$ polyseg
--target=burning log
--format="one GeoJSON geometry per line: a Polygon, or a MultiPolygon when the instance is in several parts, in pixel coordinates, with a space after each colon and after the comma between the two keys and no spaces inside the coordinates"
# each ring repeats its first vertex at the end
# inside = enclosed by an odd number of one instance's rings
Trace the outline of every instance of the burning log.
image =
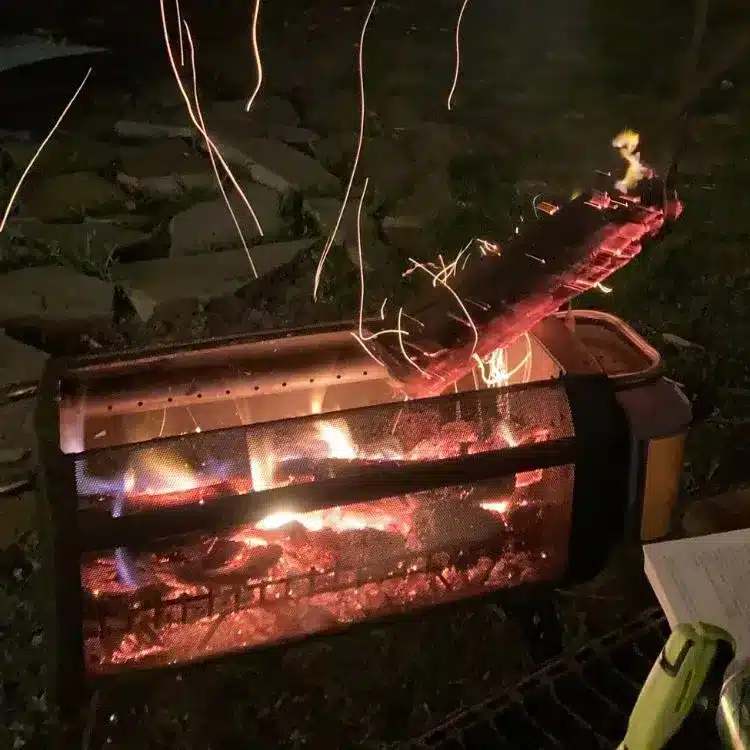
{"type": "Polygon", "coordinates": [[[658,234],[667,218],[677,218],[682,208],[674,194],[668,193],[661,179],[643,179],[633,196],[617,193],[586,193],[559,207],[549,205],[536,221],[524,225],[524,231],[503,247],[457,267],[452,280],[446,272],[436,274],[429,292],[420,300],[386,316],[382,329],[402,332],[365,338],[367,345],[412,398],[436,395],[471,371],[477,357],[484,358],[513,341],[582,292],[597,286],[638,254],[644,242],[658,234]]]}
{"type": "Polygon", "coordinates": [[[221,496],[239,494],[250,491],[251,483],[249,479],[240,477],[233,477],[226,480],[185,490],[182,489],[164,492],[136,493],[128,494],[124,504],[128,510],[137,511],[153,508],[154,506],[169,507],[180,505],[199,504],[221,496]]]}
{"type": "Polygon", "coordinates": [[[207,551],[197,559],[183,564],[175,568],[175,574],[183,581],[194,584],[240,584],[262,578],[281,558],[284,550],[278,545],[252,546],[239,541],[227,539],[215,539],[209,546],[207,551]]]}
{"type": "Polygon", "coordinates": [[[317,542],[332,552],[337,565],[347,569],[358,569],[373,575],[384,576],[390,573],[394,558],[406,556],[406,541],[401,534],[370,528],[362,529],[350,529],[339,531],[326,528],[319,532],[313,532],[317,538],[317,542]]]}
{"type": "MultiPolygon", "coordinates": [[[[425,456],[417,455],[411,460],[344,459],[323,457],[324,458],[295,458],[281,462],[276,472],[276,477],[284,476],[290,478],[303,476],[318,481],[345,477],[354,478],[361,477],[365,479],[375,473],[396,477],[406,469],[441,453],[432,449],[429,453],[425,450],[425,456]]],[[[497,494],[510,494],[515,490],[516,476],[512,474],[501,478],[502,485],[497,494]]],[[[497,450],[500,446],[491,446],[490,450],[497,450]]],[[[457,447],[454,455],[460,455],[460,451],[457,447]]]]}
{"type": "Polygon", "coordinates": [[[445,493],[441,497],[421,503],[414,514],[412,530],[408,539],[409,548],[415,551],[425,551],[448,548],[461,550],[465,553],[476,551],[480,548],[497,553],[503,550],[509,539],[509,534],[506,524],[500,515],[484,508],[458,500],[455,496],[445,493]]]}

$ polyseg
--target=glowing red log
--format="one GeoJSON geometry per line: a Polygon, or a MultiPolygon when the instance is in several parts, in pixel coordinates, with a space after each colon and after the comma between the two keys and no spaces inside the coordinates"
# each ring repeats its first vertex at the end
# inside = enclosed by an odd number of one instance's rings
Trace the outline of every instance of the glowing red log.
{"type": "Polygon", "coordinates": [[[440,283],[433,284],[423,299],[404,306],[400,316],[395,308],[383,322],[383,330],[401,328],[405,335],[387,334],[366,341],[368,346],[411,397],[425,397],[439,394],[470,371],[475,361],[473,355],[484,357],[515,340],[579,294],[598,285],[640,253],[644,243],[658,235],[667,219],[679,217],[681,206],[673,192],[667,195],[662,180],[646,179],[635,195],[586,193],[524,225],[522,230],[498,252],[473,259],[448,282],[455,296],[440,283]]]}

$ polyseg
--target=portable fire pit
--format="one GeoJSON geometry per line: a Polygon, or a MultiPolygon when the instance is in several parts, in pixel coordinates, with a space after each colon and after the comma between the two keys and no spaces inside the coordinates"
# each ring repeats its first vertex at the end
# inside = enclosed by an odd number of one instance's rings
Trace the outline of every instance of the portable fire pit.
{"type": "Polygon", "coordinates": [[[487,389],[474,369],[447,395],[406,401],[386,369],[372,361],[346,325],[263,334],[259,336],[50,363],[40,389],[38,423],[42,477],[43,544],[50,581],[50,634],[60,701],[77,709],[88,686],[126,671],[176,665],[282,643],[436,605],[523,586],[585,579],[599,571],[618,537],[653,538],[664,533],[679,478],[683,440],[690,417],[689,405],[675,385],[659,376],[659,355],[620,320],[602,313],[579,311],[551,316],[502,351],[506,385],[487,389]]]}

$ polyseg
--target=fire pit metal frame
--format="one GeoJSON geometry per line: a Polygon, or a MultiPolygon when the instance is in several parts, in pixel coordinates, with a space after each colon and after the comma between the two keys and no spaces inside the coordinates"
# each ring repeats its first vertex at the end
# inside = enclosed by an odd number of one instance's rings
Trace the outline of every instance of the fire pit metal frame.
{"type": "MultiPolygon", "coordinates": [[[[615,387],[604,374],[560,377],[570,408],[575,437],[536,446],[524,446],[469,457],[452,481],[443,473],[450,470],[450,458],[445,464],[440,486],[450,486],[544,466],[573,464],[575,468],[567,582],[586,579],[600,570],[614,541],[625,529],[627,509],[628,435],[627,419],[617,401],[615,387]]],[[[82,620],[83,596],[80,572],[81,551],[91,546],[85,537],[97,524],[81,523],[74,469],[74,455],[65,455],[60,448],[60,381],[77,367],[141,359],[144,354],[135,352],[130,355],[54,361],[49,364],[42,379],[37,408],[37,427],[41,468],[40,531],[48,588],[44,599],[48,608],[48,646],[51,652],[54,696],[63,711],[76,715],[89,688],[118,675],[90,677],[85,670],[82,620]]],[[[415,491],[428,482],[418,474],[409,482],[406,477],[401,487],[390,485],[375,495],[382,496],[415,491]]],[[[137,521],[136,514],[114,519],[124,527],[137,521]]],[[[194,530],[192,522],[185,529],[171,528],[171,534],[194,530]]],[[[534,388],[534,383],[510,388],[534,388]]],[[[242,501],[242,496],[235,496],[230,502],[242,501]]],[[[243,500],[252,502],[252,492],[243,500]]]]}

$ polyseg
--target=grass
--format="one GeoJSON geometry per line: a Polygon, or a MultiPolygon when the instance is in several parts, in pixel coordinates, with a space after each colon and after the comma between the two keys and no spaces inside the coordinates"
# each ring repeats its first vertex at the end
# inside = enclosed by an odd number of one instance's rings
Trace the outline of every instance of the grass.
{"type": "Polygon", "coordinates": [[[6,230],[5,236],[0,237],[0,274],[25,268],[48,265],[61,265],[101,279],[109,279],[114,249],[91,240],[96,234],[95,229],[82,241],[73,243],[67,242],[45,241],[25,236],[22,230],[15,227],[6,230]]]}
{"type": "MultiPolygon", "coordinates": [[[[457,707],[477,701],[530,668],[528,651],[516,624],[490,603],[479,602],[451,613],[368,630],[355,630],[328,641],[312,642],[226,664],[205,666],[180,675],[162,674],[138,685],[102,695],[95,718],[97,743],[110,736],[113,746],[127,750],[204,750],[210,747],[279,748],[379,748],[419,732],[457,707]]],[[[680,383],[706,417],[691,431],[684,480],[684,497],[713,492],[746,479],[750,451],[750,267],[747,250],[750,227],[744,202],[750,143],[739,124],[750,114],[739,101],[730,101],[731,109],[702,113],[699,122],[708,168],[689,171],[683,176],[684,215],[674,232],[616,276],[612,295],[590,294],[575,304],[607,309],[626,319],[662,350],[669,375],[680,383]],[[679,336],[695,346],[673,346],[662,338],[665,333],[679,336]],[[711,164],[711,154],[728,156],[723,166],[711,164]]],[[[0,747],[48,748],[51,717],[44,698],[45,673],[34,601],[38,574],[31,561],[38,559],[33,537],[0,555],[0,615],[2,691],[0,697],[0,747]]],[[[511,163],[473,157],[455,160],[450,170],[459,205],[455,215],[442,218],[434,233],[441,247],[460,247],[471,234],[506,236],[528,205],[526,196],[517,196],[514,185],[518,177],[531,177],[511,163]]],[[[568,647],[576,647],[598,629],[611,627],[641,604],[637,554],[623,554],[600,579],[581,589],[558,596],[568,647]]],[[[349,297],[336,299],[350,309],[355,300],[356,278],[348,268],[335,268],[334,276],[347,285],[349,297]]],[[[628,71],[638,60],[611,66],[611,86],[634,86],[628,71]]],[[[622,54],[635,54],[636,45],[625,45],[616,33],[609,40],[622,54]]],[[[61,262],[80,262],[63,249],[56,249],[61,262]]],[[[403,264],[390,263],[394,278],[403,264]]]]}

